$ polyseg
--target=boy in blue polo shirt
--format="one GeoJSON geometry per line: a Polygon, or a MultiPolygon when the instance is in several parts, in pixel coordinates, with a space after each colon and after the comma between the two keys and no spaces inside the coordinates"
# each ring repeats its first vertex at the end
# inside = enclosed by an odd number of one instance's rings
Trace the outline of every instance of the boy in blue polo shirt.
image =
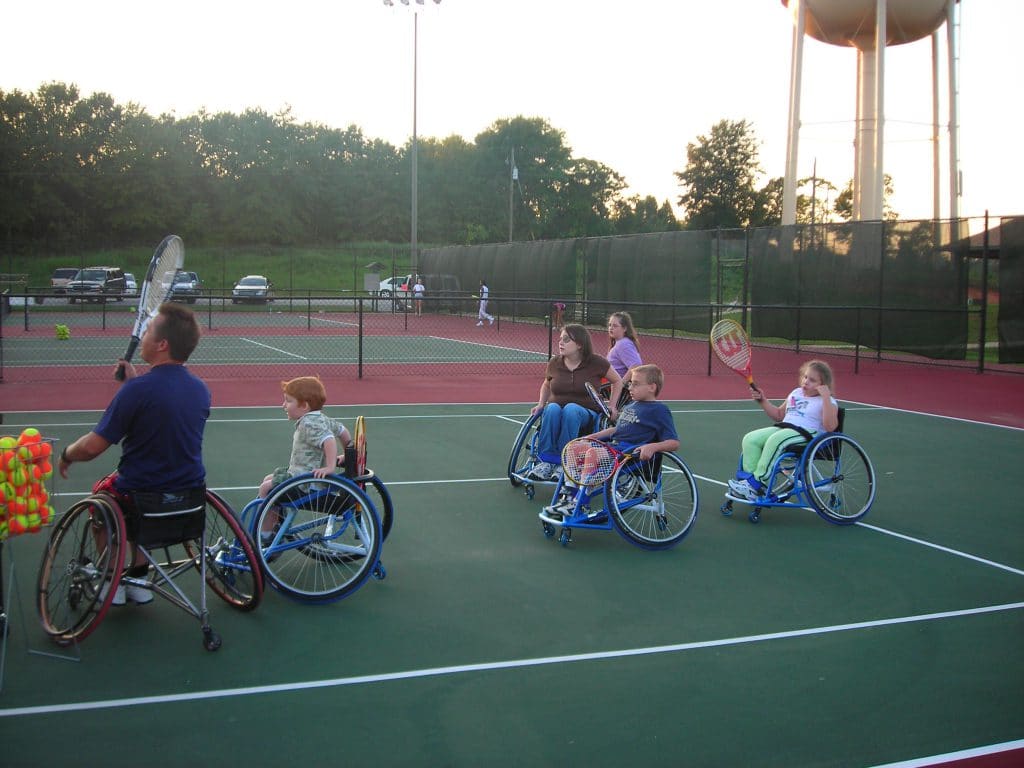
{"type": "Polygon", "coordinates": [[[645,364],[633,368],[629,384],[632,401],[623,408],[615,425],[585,437],[601,441],[610,438],[609,442],[618,449],[639,449],[639,459],[648,460],[659,452],[672,452],[678,449],[680,444],[671,413],[667,406],[656,401],[664,382],[663,372],[657,365],[645,364]]]}

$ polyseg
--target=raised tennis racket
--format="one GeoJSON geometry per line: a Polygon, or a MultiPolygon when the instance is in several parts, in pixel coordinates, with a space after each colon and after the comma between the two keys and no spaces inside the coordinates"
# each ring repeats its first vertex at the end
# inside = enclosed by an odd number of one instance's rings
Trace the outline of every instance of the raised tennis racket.
{"type": "Polygon", "coordinates": [[[578,438],[567,443],[562,452],[562,464],[564,475],[580,487],[591,487],[603,484],[609,479],[618,467],[632,458],[633,454],[618,451],[606,443],[590,438],[578,438]]]}
{"type": "Polygon", "coordinates": [[[585,382],[585,389],[599,409],[607,419],[611,420],[611,413],[608,402],[600,393],[596,387],[594,387],[590,381],[585,382]]]}
{"type": "Polygon", "coordinates": [[[723,319],[713,325],[710,335],[710,343],[716,355],[725,365],[738,374],[744,377],[752,390],[757,390],[752,373],[752,356],[749,338],[741,325],[732,319],[723,319]]]}
{"type": "MultiPolygon", "coordinates": [[[[152,257],[144,279],[140,288],[138,313],[126,352],[123,358],[126,363],[130,362],[143,334],[161,304],[167,300],[173,287],[175,274],[184,265],[184,247],[182,239],[175,235],[168,235],[158,246],[152,257]]],[[[123,381],[125,377],[125,367],[119,366],[115,373],[115,380],[123,381]]]]}

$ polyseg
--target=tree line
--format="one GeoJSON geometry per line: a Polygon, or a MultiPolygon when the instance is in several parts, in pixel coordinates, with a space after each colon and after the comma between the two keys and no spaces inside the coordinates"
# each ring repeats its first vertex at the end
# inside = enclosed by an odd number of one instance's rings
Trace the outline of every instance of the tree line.
{"type": "MultiPolygon", "coordinates": [[[[0,205],[5,250],[19,252],[110,247],[157,240],[171,230],[191,241],[209,244],[329,245],[337,242],[409,241],[412,143],[399,147],[365,136],[355,124],[342,130],[315,123],[298,123],[288,110],[272,114],[253,108],[240,114],[199,112],[185,117],[163,114],[155,118],[137,103],[120,104],[104,92],[83,97],[75,85],[54,82],[32,93],[0,90],[0,205]]],[[[677,172],[686,219],[678,221],[668,200],[623,195],[627,183],[617,171],[596,160],[574,156],[562,132],[540,117],[500,118],[470,142],[458,136],[418,139],[418,238],[421,243],[464,244],[499,242],[521,240],[628,234],[689,228],[742,227],[779,223],[782,179],[757,187],[759,142],[749,121],[722,121],[687,146],[685,168],[677,172]]],[[[802,194],[797,206],[805,219],[809,202],[802,194]]]]}

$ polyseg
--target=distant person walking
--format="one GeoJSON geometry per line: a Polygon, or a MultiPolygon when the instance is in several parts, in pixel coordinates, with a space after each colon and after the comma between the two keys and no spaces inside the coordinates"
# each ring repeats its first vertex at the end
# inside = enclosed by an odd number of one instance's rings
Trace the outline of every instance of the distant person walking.
{"type": "Polygon", "coordinates": [[[481,277],[479,288],[479,292],[478,296],[479,300],[478,321],[476,324],[478,327],[483,325],[485,319],[489,324],[493,324],[494,320],[493,316],[487,313],[487,309],[489,294],[489,289],[485,280],[481,277]]]}

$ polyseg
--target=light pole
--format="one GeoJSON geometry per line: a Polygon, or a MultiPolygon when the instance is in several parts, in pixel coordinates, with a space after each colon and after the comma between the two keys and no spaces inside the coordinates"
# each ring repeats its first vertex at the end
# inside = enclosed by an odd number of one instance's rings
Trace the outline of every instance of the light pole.
{"type": "MultiPolygon", "coordinates": [[[[418,61],[418,12],[414,7],[413,73],[413,125],[411,153],[411,201],[410,264],[412,273],[418,272],[418,150],[417,115],[418,61]]],[[[390,7],[395,6],[393,0],[383,0],[385,6],[390,7]]],[[[410,6],[410,0],[400,0],[404,6],[410,6]]],[[[415,0],[416,5],[424,5],[424,0],[415,0]]],[[[432,0],[438,6],[442,0],[432,0]]]]}

